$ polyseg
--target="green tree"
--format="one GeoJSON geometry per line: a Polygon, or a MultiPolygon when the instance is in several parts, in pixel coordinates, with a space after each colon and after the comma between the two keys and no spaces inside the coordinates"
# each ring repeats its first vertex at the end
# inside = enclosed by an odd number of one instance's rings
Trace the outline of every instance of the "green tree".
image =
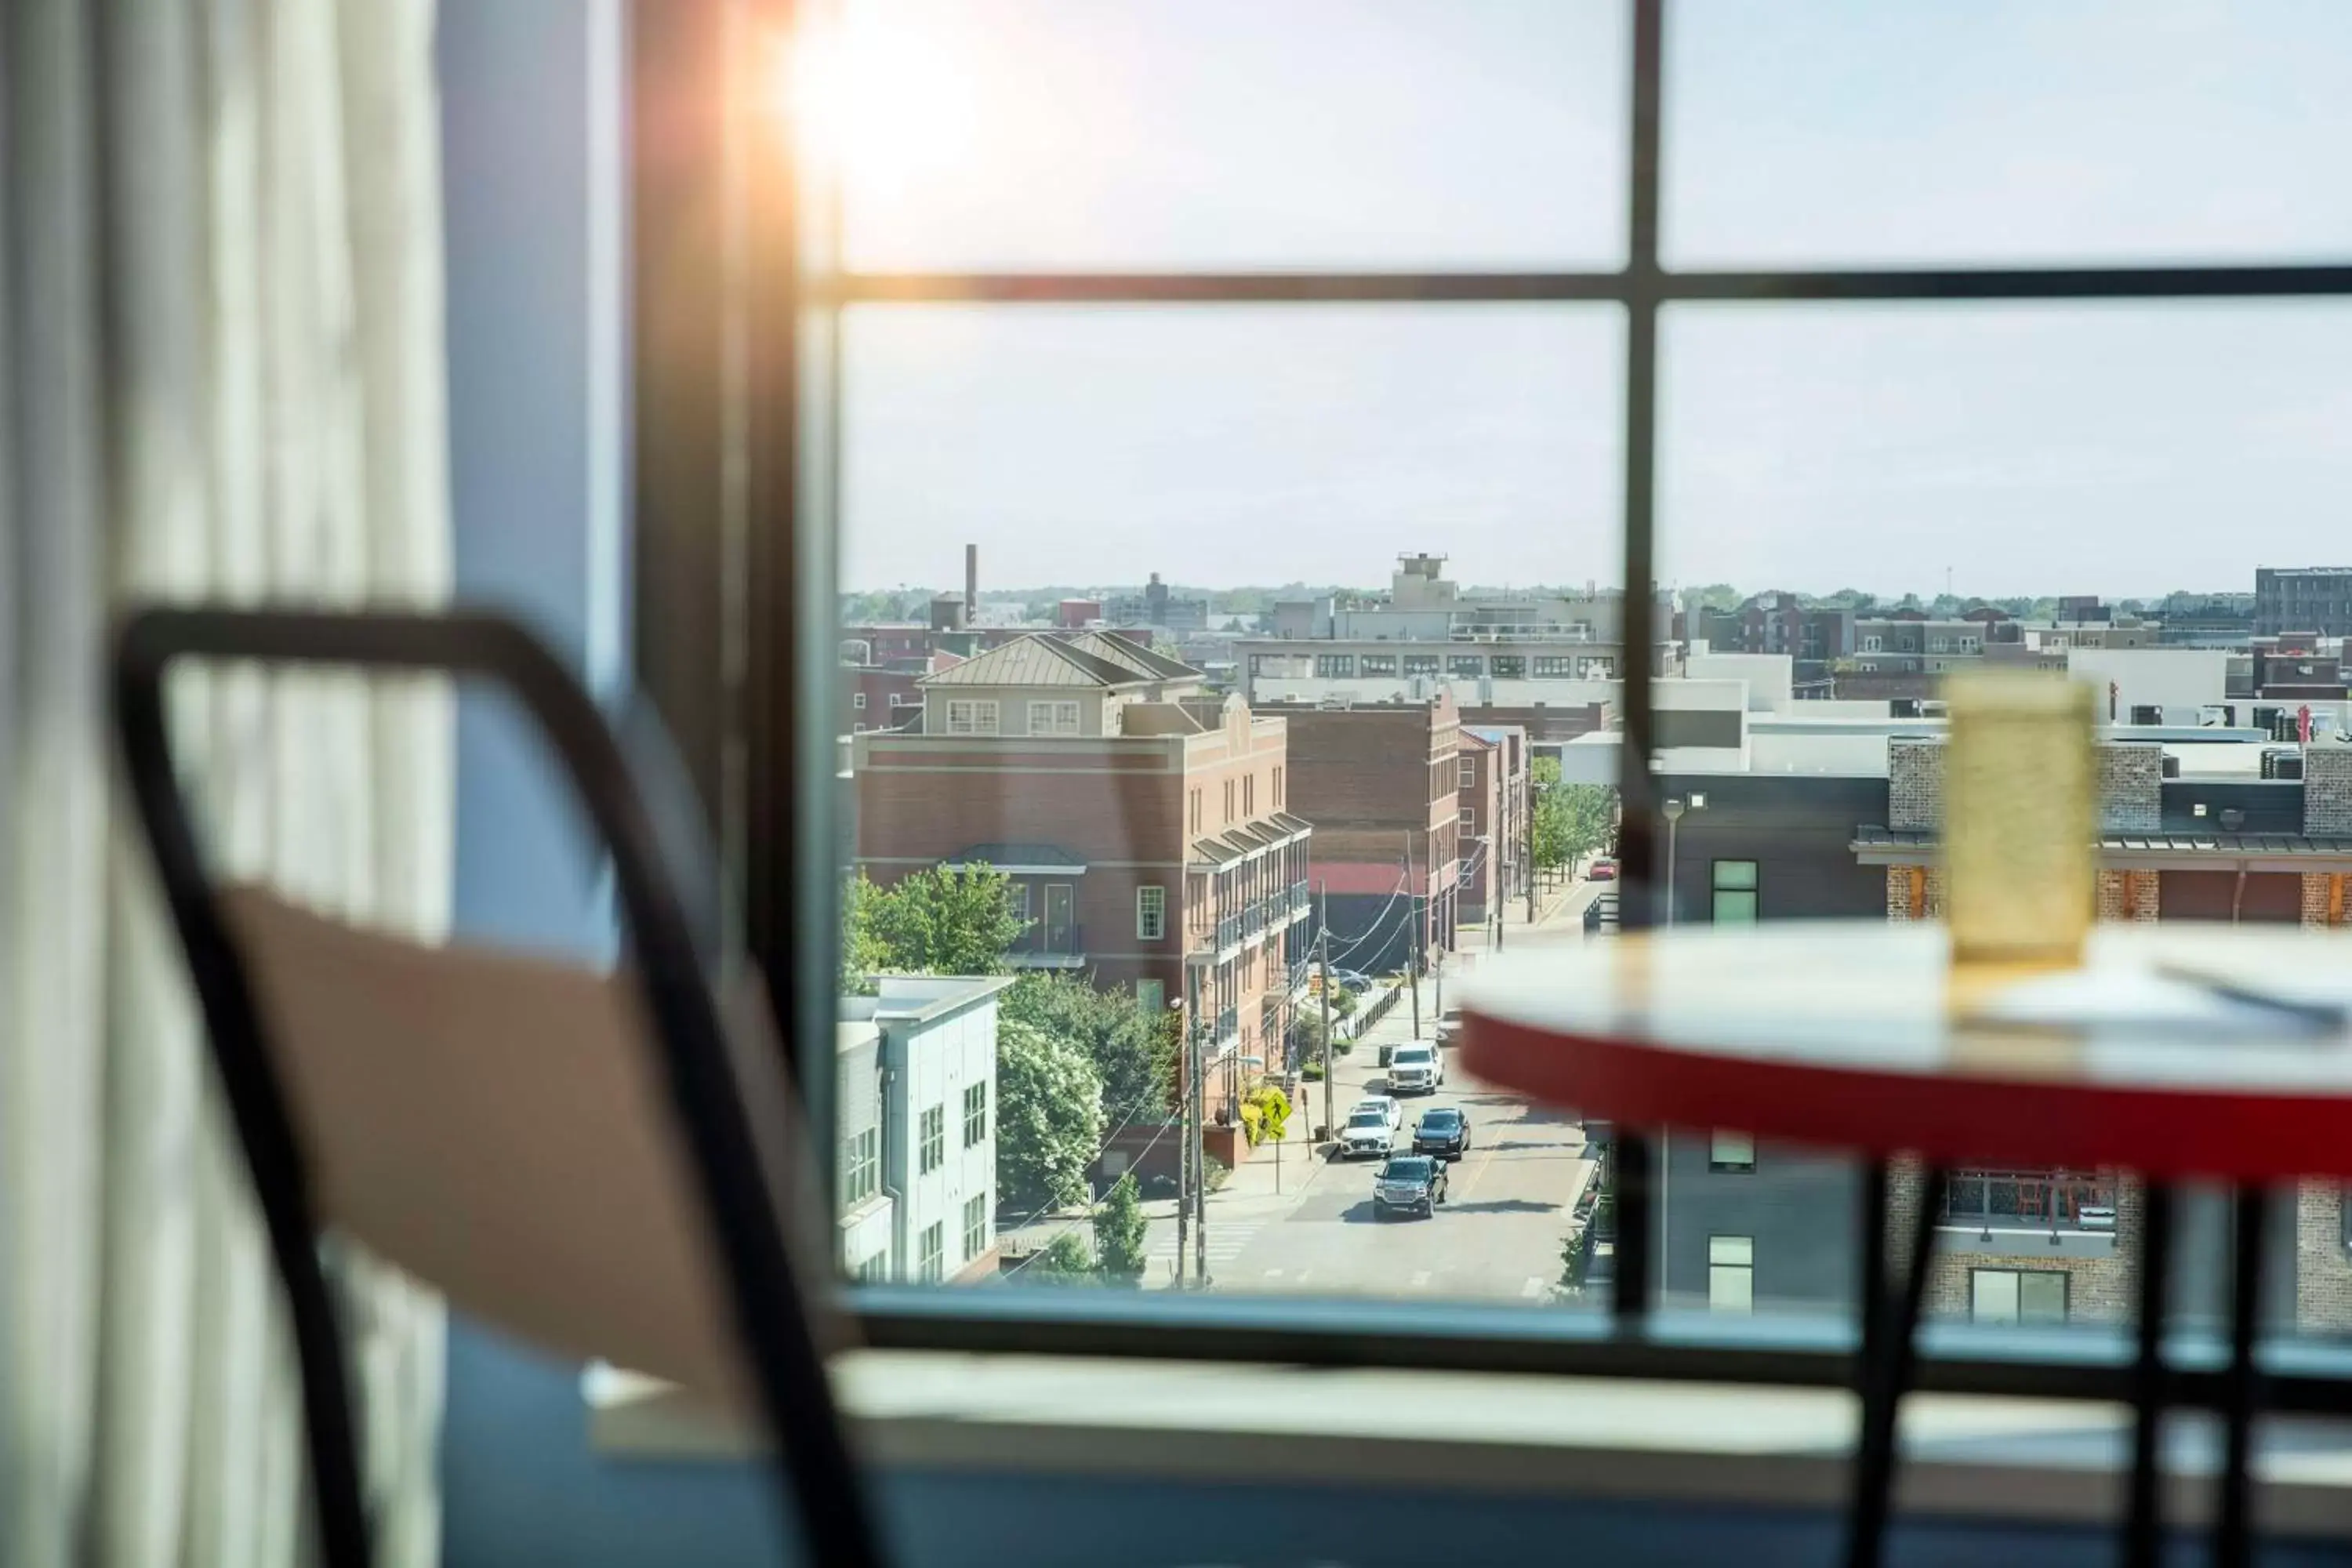
{"type": "Polygon", "coordinates": [[[874,974],[894,967],[890,949],[874,930],[871,910],[872,901],[882,895],[861,870],[850,879],[844,890],[840,987],[845,994],[872,994],[876,989],[874,974]]]}
{"type": "Polygon", "coordinates": [[[941,866],[918,871],[888,888],[856,887],[847,906],[852,919],[844,937],[845,962],[855,958],[869,973],[877,969],[943,974],[992,974],[1004,971],[1006,954],[1025,928],[1024,919],[1013,912],[1007,895],[1011,880],[1003,873],[984,866],[961,869],[941,866]]]}
{"type": "Polygon", "coordinates": [[[1606,786],[1563,784],[1557,761],[1538,758],[1533,767],[1538,794],[1530,830],[1532,856],[1539,870],[1553,871],[1572,864],[1586,854],[1603,849],[1614,842],[1618,812],[1616,790],[1606,786]]]}
{"type": "Polygon", "coordinates": [[[1121,1176],[1096,1209],[1092,1219],[1097,1269],[1105,1283],[1132,1287],[1139,1284],[1146,1269],[1147,1219],[1141,1209],[1136,1178],[1131,1171],[1121,1176]]]}
{"type": "Polygon", "coordinates": [[[1135,1117],[1152,1118],[1165,1110],[1174,1081],[1177,1024],[1172,1012],[1146,1009],[1129,994],[1099,992],[1083,980],[1061,974],[1035,973],[1023,975],[1001,998],[999,1017],[1022,1022],[1081,1046],[1100,1076],[1102,1110],[1115,1124],[1135,1117]]]}
{"type": "Polygon", "coordinates": [[[1726,583],[1714,583],[1684,589],[1681,596],[1685,609],[1695,610],[1702,608],[1730,610],[1738,608],[1746,597],[1735,585],[1726,583]]]}
{"type": "Polygon", "coordinates": [[[1087,1172],[1099,1150],[1104,1131],[1100,1079],[1091,1061],[1076,1043],[1000,1015],[997,1037],[997,1179],[1001,1202],[1024,1210],[1059,1208],[1079,1201],[1087,1189],[1087,1172]]]}
{"type": "Polygon", "coordinates": [[[1015,1276],[1024,1284],[1063,1286],[1096,1283],[1099,1277],[1096,1264],[1082,1237],[1076,1231],[1066,1230],[1057,1233],[1035,1257],[1020,1266],[1015,1276]]]}

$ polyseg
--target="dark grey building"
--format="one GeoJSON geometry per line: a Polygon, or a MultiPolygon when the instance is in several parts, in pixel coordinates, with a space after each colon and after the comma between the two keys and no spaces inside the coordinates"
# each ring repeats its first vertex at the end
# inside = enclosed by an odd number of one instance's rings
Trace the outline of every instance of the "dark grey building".
{"type": "MultiPolygon", "coordinates": [[[[1662,1199],[1655,1209],[1662,1300],[1669,1309],[1825,1316],[1851,1315],[1855,1297],[1860,1180],[1853,1161],[1798,1147],[1755,1143],[1735,1130],[1678,1130],[1658,1134],[1662,1199]]],[[[1862,849],[1889,837],[1894,810],[1887,778],[1771,774],[1692,774],[1661,778],[1661,797],[1685,805],[1672,834],[1673,920],[1678,924],[1831,918],[1884,920],[1889,917],[1889,870],[1862,849]]],[[[2019,1302],[2030,1319],[2039,1300],[2074,1321],[2117,1322],[2128,1316],[2130,1259],[2140,1220],[2139,1194],[2126,1173],[1980,1170],[1958,1177],[1941,1225],[1928,1310],[1940,1317],[1982,1315],[1987,1299],[2019,1302]]],[[[2222,816],[2247,834],[2306,832],[2303,784],[2162,780],[2160,827],[2209,833],[2222,816]]],[[[2218,1321],[2225,1304],[2227,1210],[2219,1194],[2189,1192],[2180,1205],[2173,1298],[2185,1316],[2218,1321]]],[[[2278,1204],[2264,1313],[2282,1327],[2296,1325],[2298,1296],[2295,1205],[2278,1204]]],[[[2165,917],[2216,918],[2209,871],[2163,870],[2165,917]]],[[[2260,871],[2263,899],[2251,900],[2231,873],[2242,919],[2267,918],[2299,879],[2260,871]]],[[[2231,895],[2223,891],[2217,918],[2231,918],[2231,895]]]]}
{"type": "Polygon", "coordinates": [[[2304,568],[2258,568],[2255,576],[2254,636],[2268,636],[2289,632],[2314,632],[2329,637],[2352,636],[2352,567],[2311,567],[2304,568]]]}

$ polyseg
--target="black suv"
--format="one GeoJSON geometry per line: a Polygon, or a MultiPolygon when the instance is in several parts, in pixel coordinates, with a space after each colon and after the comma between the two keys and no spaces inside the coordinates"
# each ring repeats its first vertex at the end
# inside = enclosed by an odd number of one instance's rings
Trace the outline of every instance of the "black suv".
{"type": "Polygon", "coordinates": [[[1434,1155],[1446,1160],[1459,1160],[1471,1145],[1471,1131],[1469,1120],[1464,1111],[1454,1106],[1431,1109],[1423,1113],[1416,1123],[1412,1143],[1412,1152],[1434,1155]]]}
{"type": "Polygon", "coordinates": [[[1397,1155],[1390,1157],[1376,1174],[1374,1188],[1374,1210],[1376,1217],[1384,1217],[1392,1210],[1433,1216],[1434,1207],[1445,1201],[1448,1180],[1444,1162],[1423,1155],[1397,1155]]]}

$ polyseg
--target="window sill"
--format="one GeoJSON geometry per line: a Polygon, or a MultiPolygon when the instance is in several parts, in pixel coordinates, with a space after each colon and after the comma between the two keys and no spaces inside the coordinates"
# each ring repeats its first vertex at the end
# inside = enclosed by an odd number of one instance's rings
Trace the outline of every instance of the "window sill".
{"type": "MultiPolygon", "coordinates": [[[[1843,1504],[1856,1415],[1853,1395],[1835,1390],[1402,1370],[1353,1370],[921,1352],[862,1351],[835,1363],[836,1387],[873,1462],[888,1468],[1042,1473],[1257,1484],[1360,1484],[1367,1475],[1415,1478],[1416,1489],[1837,1510],[1843,1504]],[[1443,1423],[1408,1428],[1402,1412],[1443,1411],[1443,1423]]],[[[1905,1403],[1898,1509],[1919,1515],[2095,1524],[2119,1518],[2129,1413],[2109,1403],[1917,1394],[1905,1403]]],[[[634,1461],[741,1461],[758,1449],[742,1423],[667,1385],[625,1373],[598,1371],[589,1378],[591,1443],[600,1454],[634,1461]]],[[[2270,1532],[2352,1540],[2352,1435],[2305,1418],[2272,1417],[2258,1430],[2259,1522],[2270,1532]]],[[[2210,1521],[2218,1434],[2210,1417],[2173,1416],[2166,1508],[2176,1525],[2210,1521]]]]}

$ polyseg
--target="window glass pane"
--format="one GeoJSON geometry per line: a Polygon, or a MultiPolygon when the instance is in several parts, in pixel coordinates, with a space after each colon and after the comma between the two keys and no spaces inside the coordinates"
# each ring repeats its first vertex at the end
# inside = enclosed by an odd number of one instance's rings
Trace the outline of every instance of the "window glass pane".
{"type": "MultiPolygon", "coordinates": [[[[1752,1171],[1757,1163],[1753,1138],[1744,1133],[1717,1131],[1711,1135],[1710,1163],[1715,1169],[1726,1171],[1752,1171]]],[[[1725,1239],[1717,1237],[1710,1243],[1710,1262],[1722,1262],[1734,1260],[1716,1256],[1714,1242],[1725,1239]]]]}
{"type": "MultiPolygon", "coordinates": [[[[1391,1096],[1387,1050],[1435,1034],[1497,901],[1524,927],[1530,726],[1556,710],[1555,744],[1599,721],[1622,616],[1612,578],[1622,494],[1622,315],[1614,307],[1021,308],[868,306],[843,313],[842,641],[867,663],[914,662],[924,705],[910,733],[857,736],[845,755],[850,873],[865,876],[856,943],[891,1016],[925,986],[990,988],[999,1064],[983,1112],[978,1080],[864,1079],[871,1090],[947,1106],[941,1205],[908,1214],[907,1236],[944,1216],[946,1275],[1036,1283],[1072,1270],[1164,1290],[1174,1283],[1185,1056],[1198,1055],[1208,1175],[1206,1260],[1213,1291],[1382,1295],[1591,1311],[1603,1298],[1562,1255],[1572,1236],[1606,1234],[1598,1144],[1578,1119],[1466,1080],[1448,1051],[1426,1092],[1391,1096]],[[1465,1200],[1406,1239],[1370,1228],[1379,1152],[1411,1146],[1424,1111],[1465,1110],[1467,1148],[1447,1167],[1465,1200]],[[943,861],[1031,887],[1025,922],[932,941],[964,900],[935,875],[943,861]],[[964,1268],[962,1209],[990,1168],[996,1268],[964,1268]],[[1538,693],[1510,689],[1513,646],[1530,625],[1549,658],[1581,662],[1538,693]],[[1282,637],[1296,607],[1344,595],[1361,637],[1282,637]],[[1094,1223],[1130,1174],[1139,1237],[1103,1257],[1094,1223]],[[1395,1105],[1349,1159],[1318,1136],[1372,1098],[1395,1105]],[[1470,773],[1493,813],[1460,798],[1465,721],[1505,734],[1470,773]],[[1082,738],[1036,745],[1028,715],[1071,702],[1086,716],[1082,738]],[[1308,963],[1328,916],[1332,1053],[1308,963]],[[1396,552],[1443,516],[1445,554],[1396,552]],[[979,730],[977,704],[998,704],[1003,733],[979,730]],[[1424,956],[1418,1006],[1403,972],[1424,956]],[[1363,830],[1323,837],[1356,809],[1363,830]],[[977,547],[969,612],[964,547],[977,547]],[[1456,638],[1451,604],[1476,621],[1456,638]]],[[[1553,900],[1551,935],[1580,941],[1580,908],[1553,900]]]]}
{"type": "Polygon", "coordinates": [[[1626,41],[1621,0],[1454,0],[1442,7],[1403,0],[1125,0],[1108,6],[1045,0],[846,0],[841,26],[815,38],[782,89],[798,97],[820,154],[841,167],[847,261],[856,268],[892,269],[1141,269],[1614,266],[1623,253],[1626,41]]]}
{"type": "Polygon", "coordinates": [[[2020,1276],[2017,1271],[1980,1268],[1972,1274],[1972,1317],[1979,1322],[2015,1322],[2019,1318],[2020,1276]]]}
{"type": "Polygon", "coordinates": [[[2337,258],[2352,247],[2352,185],[2341,177],[2339,150],[2352,142],[2352,9],[2301,0],[2109,0],[2054,6],[2021,0],[1967,5],[1859,5],[1841,0],[1677,0],[1668,10],[1662,241],[1670,266],[2337,258]]]}
{"type": "Polygon", "coordinates": [[[1715,889],[1719,891],[1736,889],[1755,889],[1758,885],[1758,869],[1756,861],[1718,859],[1713,862],[1713,878],[1715,889]]]}
{"type": "Polygon", "coordinates": [[[2019,1277],[2018,1310],[2021,1321],[2048,1323],[2063,1322],[2067,1316],[2067,1276],[2062,1272],[2028,1272],[2019,1277]]]}
{"type": "MultiPolygon", "coordinates": [[[[872,306],[845,311],[842,572],[856,625],[883,607],[919,621],[931,599],[908,584],[961,589],[965,544],[978,544],[982,589],[993,616],[1057,608],[1061,595],[1007,601],[1010,590],[1089,584],[1136,590],[1155,569],[1171,580],[1229,588],[1343,581],[1384,593],[1398,564],[1390,541],[1417,537],[1443,508],[1446,549],[1468,583],[1605,581],[1617,552],[1622,459],[1622,314],[1612,307],[1343,307],[1303,309],[872,306]]],[[[1407,674],[1440,655],[1405,653],[1407,674]]]]}

